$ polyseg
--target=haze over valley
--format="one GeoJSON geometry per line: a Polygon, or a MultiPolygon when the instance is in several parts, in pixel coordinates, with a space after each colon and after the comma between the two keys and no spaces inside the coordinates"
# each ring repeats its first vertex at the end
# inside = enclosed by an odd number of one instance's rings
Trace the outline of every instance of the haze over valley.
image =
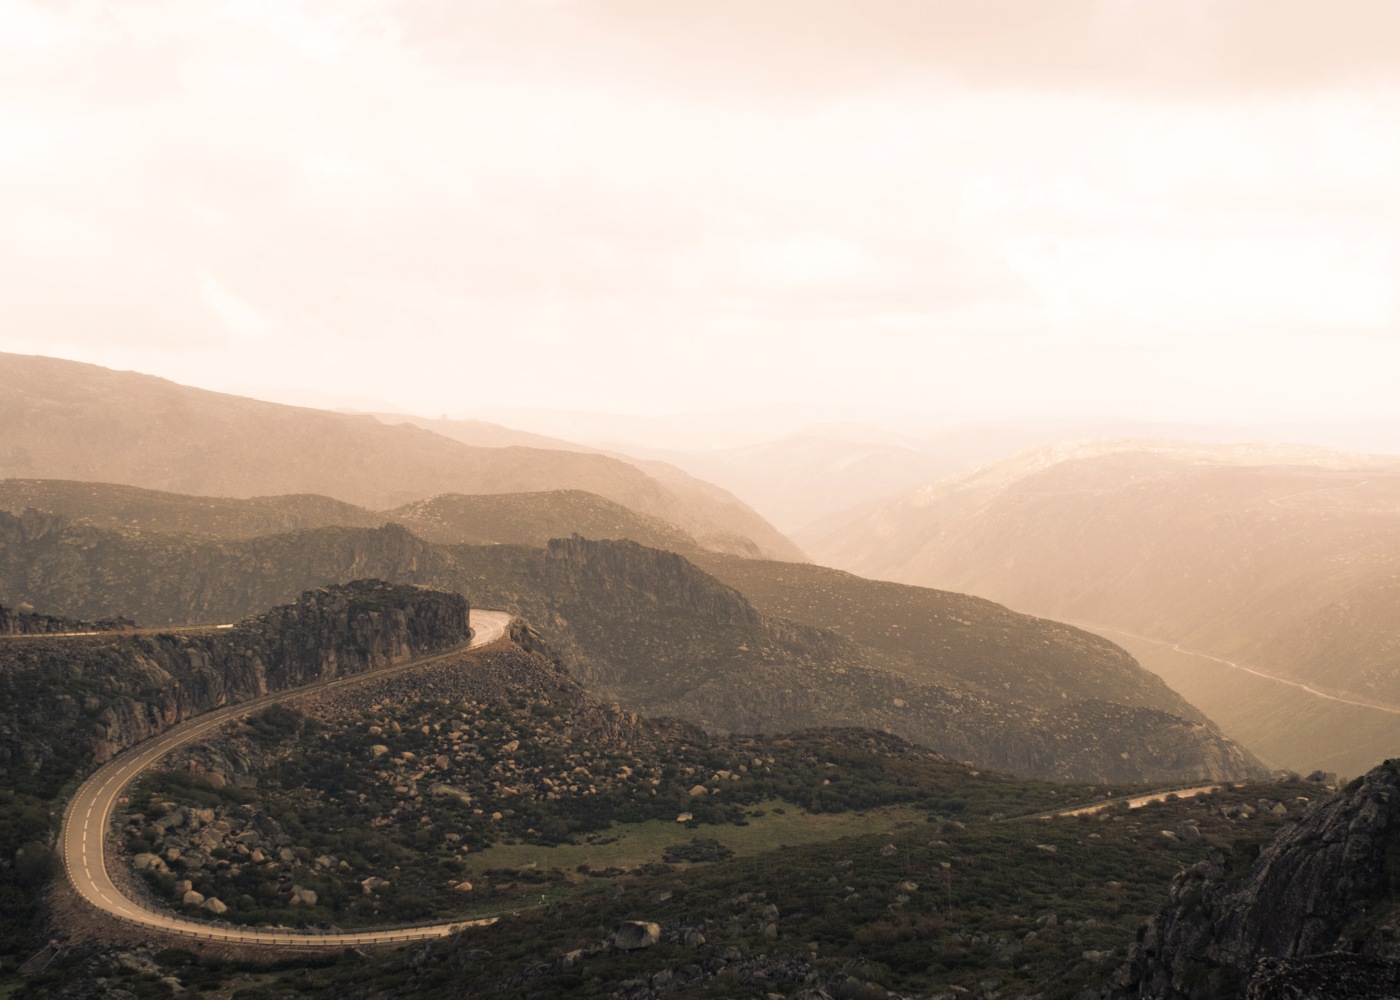
{"type": "Polygon", "coordinates": [[[682,3],[209,0],[196,4],[0,0],[0,876],[0,1000],[1143,1000],[1391,1000],[1400,994],[1400,194],[1400,12],[1390,0],[1324,6],[1295,0],[845,0],[682,3]]]}

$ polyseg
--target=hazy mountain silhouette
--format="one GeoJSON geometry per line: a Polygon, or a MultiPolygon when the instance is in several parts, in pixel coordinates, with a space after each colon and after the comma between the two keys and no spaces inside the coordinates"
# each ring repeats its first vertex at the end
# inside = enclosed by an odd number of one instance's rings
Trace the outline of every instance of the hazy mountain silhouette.
{"type": "Polygon", "coordinates": [[[677,502],[664,513],[658,510],[646,511],[660,516],[683,529],[708,548],[745,554],[774,553],[785,559],[805,558],[795,545],[736,495],[710,481],[698,478],[671,462],[596,447],[581,443],[514,429],[495,423],[478,420],[431,419],[399,414],[379,413],[374,415],[384,423],[414,425],[471,446],[499,448],[519,446],[607,456],[638,468],[665,487],[677,502]],[[758,551],[747,551],[755,544],[758,551]]]}
{"type": "Polygon", "coordinates": [[[604,455],[523,447],[473,447],[412,426],[387,426],[374,418],[274,404],[182,386],[160,378],[50,358],[0,354],[0,423],[7,431],[0,449],[0,477],[64,479],[118,483],[187,494],[242,497],[313,493],[377,510],[445,493],[511,493],[566,489],[584,490],[677,525],[707,546],[740,554],[802,558],[796,547],[739,501],[715,487],[698,484],[679,491],[632,465],[604,455]]]}
{"type": "MultiPolygon", "coordinates": [[[[1400,619],[1400,583],[1394,573],[1400,551],[1400,461],[1310,448],[1274,446],[1202,446],[1165,442],[1091,442],[1039,450],[916,490],[808,543],[818,558],[866,575],[980,594],[1018,609],[1066,620],[1111,626],[1263,669],[1273,675],[1361,701],[1400,705],[1400,641],[1393,624],[1400,619]]],[[[1309,739],[1284,712],[1266,725],[1301,746],[1309,739]]],[[[1226,687],[1215,694],[1223,700],[1238,699],[1238,690],[1226,687]]],[[[1198,705],[1215,718],[1218,708],[1197,698],[1198,705]]]]}

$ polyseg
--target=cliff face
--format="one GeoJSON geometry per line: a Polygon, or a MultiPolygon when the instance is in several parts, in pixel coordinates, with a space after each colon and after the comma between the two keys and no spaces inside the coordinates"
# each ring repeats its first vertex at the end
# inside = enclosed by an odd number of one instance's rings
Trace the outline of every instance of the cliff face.
{"type": "Polygon", "coordinates": [[[297,601],[218,632],[142,634],[56,639],[12,639],[0,645],[0,768],[10,773],[11,787],[40,786],[92,761],[101,762],[120,750],[212,708],[326,678],[362,672],[466,641],[468,605],[460,595],[386,584],[379,581],[360,581],[343,586],[305,592],[297,601]]]}
{"type": "Polygon", "coordinates": [[[126,536],[30,509],[17,516],[0,511],[0,601],[21,602],[87,620],[117,613],[149,625],[229,622],[289,600],[305,589],[372,577],[407,584],[429,584],[451,578],[451,558],[396,524],[372,529],[330,527],[242,540],[217,540],[157,535],[126,536]]]}
{"type": "Polygon", "coordinates": [[[1320,804],[1267,845],[1244,877],[1228,880],[1223,862],[1197,864],[1174,879],[1170,904],[1147,927],[1129,963],[1118,974],[1116,997],[1195,998],[1246,994],[1254,998],[1391,997],[1400,973],[1400,760],[1381,764],[1331,800],[1320,804]],[[1339,989],[1344,980],[1353,992],[1339,989]]]}

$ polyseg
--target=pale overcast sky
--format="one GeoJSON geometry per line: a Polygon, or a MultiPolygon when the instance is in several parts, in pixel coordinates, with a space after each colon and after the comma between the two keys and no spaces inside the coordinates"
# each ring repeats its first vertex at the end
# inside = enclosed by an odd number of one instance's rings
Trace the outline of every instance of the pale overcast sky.
{"type": "Polygon", "coordinates": [[[432,415],[502,405],[655,412],[803,400],[999,413],[1108,411],[1157,416],[1400,415],[1400,3],[1390,0],[541,0],[0,0],[0,350],[75,358],[212,388],[318,401],[360,398],[432,415]]]}

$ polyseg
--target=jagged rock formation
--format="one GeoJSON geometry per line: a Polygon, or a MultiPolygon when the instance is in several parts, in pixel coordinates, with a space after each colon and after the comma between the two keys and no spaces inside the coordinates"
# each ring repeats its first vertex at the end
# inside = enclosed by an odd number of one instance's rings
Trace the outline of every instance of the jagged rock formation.
{"type": "Polygon", "coordinates": [[[108,618],[93,622],[36,613],[22,609],[9,609],[0,604],[0,635],[47,635],[76,632],[113,631],[135,627],[135,622],[125,618],[108,618]]]}
{"type": "Polygon", "coordinates": [[[1146,927],[1129,963],[1119,972],[1114,997],[1199,998],[1247,995],[1254,998],[1394,997],[1400,977],[1400,760],[1381,764],[1275,838],[1242,877],[1227,878],[1223,857],[1182,872],[1172,884],[1170,904],[1146,927]]]}
{"type": "Polygon", "coordinates": [[[63,780],[87,761],[102,762],[120,750],[214,707],[335,676],[357,673],[464,642],[468,634],[466,600],[459,595],[361,580],[348,585],[303,593],[297,601],[218,632],[137,634],[46,640],[12,640],[0,645],[0,768],[8,773],[7,787],[42,786],[53,775],[63,780]]]}

